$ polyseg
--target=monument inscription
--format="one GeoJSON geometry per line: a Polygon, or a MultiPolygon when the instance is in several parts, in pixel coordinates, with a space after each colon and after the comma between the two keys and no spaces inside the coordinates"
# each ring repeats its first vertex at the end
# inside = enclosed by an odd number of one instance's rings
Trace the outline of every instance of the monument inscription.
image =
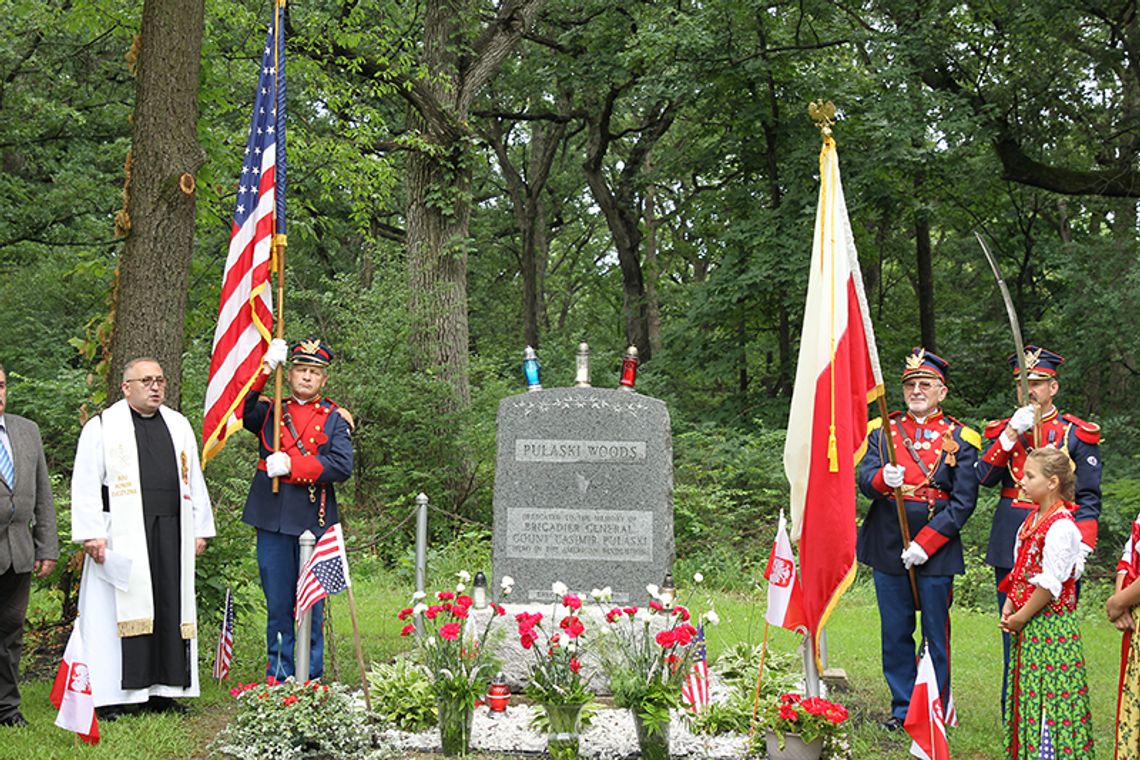
{"type": "Polygon", "coordinates": [[[508,574],[516,581],[514,601],[547,601],[553,581],[561,581],[579,593],[610,585],[616,602],[645,602],[645,585],[660,584],[673,559],[671,432],[667,409],[662,401],[621,389],[561,388],[520,394],[501,401],[498,416],[498,445],[494,498],[494,567],[496,579],[508,574]]]}

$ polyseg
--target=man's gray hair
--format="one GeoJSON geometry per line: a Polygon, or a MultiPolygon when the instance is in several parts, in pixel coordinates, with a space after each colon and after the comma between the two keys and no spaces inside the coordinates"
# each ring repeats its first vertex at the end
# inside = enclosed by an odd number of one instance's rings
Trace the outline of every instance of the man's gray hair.
{"type": "Polygon", "coordinates": [[[136,365],[143,362],[149,362],[162,366],[156,358],[148,356],[139,356],[127,362],[123,369],[122,381],[125,382],[128,380],[127,373],[136,365]]]}

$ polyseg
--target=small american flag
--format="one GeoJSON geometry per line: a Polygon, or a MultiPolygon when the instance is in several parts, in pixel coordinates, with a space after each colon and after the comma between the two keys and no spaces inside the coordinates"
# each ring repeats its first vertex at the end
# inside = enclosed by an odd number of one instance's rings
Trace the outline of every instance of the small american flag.
{"type": "Polygon", "coordinates": [[[303,614],[324,597],[344,591],[351,585],[345,548],[340,524],[336,523],[326,530],[316,544],[313,554],[302,569],[298,579],[296,597],[296,619],[300,619],[303,614]]]}
{"type": "Polygon", "coordinates": [[[213,678],[218,679],[228,679],[233,653],[234,613],[231,590],[227,588],[224,607],[224,611],[213,669],[213,678]]]}
{"type": "Polygon", "coordinates": [[[682,704],[688,706],[691,711],[698,712],[708,706],[710,701],[709,686],[709,675],[703,625],[698,627],[696,639],[696,648],[690,671],[682,687],[682,704]]]}
{"type": "Polygon", "coordinates": [[[1043,712],[1042,717],[1042,729],[1040,743],[1038,749],[1037,760],[1057,760],[1057,754],[1051,736],[1048,723],[1043,712]]]}

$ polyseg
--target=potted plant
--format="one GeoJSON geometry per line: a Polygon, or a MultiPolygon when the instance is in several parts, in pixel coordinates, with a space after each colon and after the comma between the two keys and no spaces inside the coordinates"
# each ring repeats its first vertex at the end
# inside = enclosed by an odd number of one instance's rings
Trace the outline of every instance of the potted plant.
{"type": "MultiPolygon", "coordinates": [[[[461,570],[455,591],[441,591],[435,594],[430,605],[426,603],[427,595],[419,592],[413,595],[413,606],[402,610],[397,617],[406,623],[400,635],[410,636],[420,631],[417,649],[419,659],[429,673],[432,690],[436,700],[443,753],[450,756],[467,754],[476,699],[486,691],[487,673],[492,673],[499,667],[490,647],[484,646],[495,620],[506,612],[496,600],[490,604],[493,610],[480,634],[470,611],[474,600],[464,593],[471,575],[461,570]]],[[[501,596],[509,595],[514,581],[508,576],[502,580],[501,596]]]]}
{"type": "Polygon", "coordinates": [[[817,760],[821,755],[825,742],[839,735],[848,716],[846,708],[841,704],[817,697],[805,699],[795,693],[789,692],[780,695],[776,700],[768,703],[764,711],[764,720],[766,748],[770,760],[817,760]]]}
{"type": "MultiPolygon", "coordinates": [[[[651,598],[647,607],[613,607],[604,615],[609,627],[605,645],[601,651],[602,663],[610,677],[610,686],[615,705],[629,709],[633,715],[641,756],[646,760],[663,760],[669,757],[670,709],[680,706],[682,686],[686,679],[697,644],[697,629],[691,622],[690,612],[682,605],[666,607],[657,586],[651,584],[646,588],[651,598]]],[[[717,622],[715,612],[709,611],[700,621],[717,622]]]]}
{"type": "MultiPolygon", "coordinates": [[[[548,735],[548,753],[556,760],[578,758],[579,734],[582,724],[583,709],[592,702],[593,695],[588,686],[588,680],[581,672],[586,626],[581,615],[582,601],[578,595],[571,594],[562,582],[551,585],[555,598],[548,624],[544,624],[543,613],[521,612],[516,617],[521,647],[533,654],[529,680],[524,692],[542,709],[541,723],[545,725],[548,735]]],[[[596,596],[605,592],[594,590],[596,596]]]]}

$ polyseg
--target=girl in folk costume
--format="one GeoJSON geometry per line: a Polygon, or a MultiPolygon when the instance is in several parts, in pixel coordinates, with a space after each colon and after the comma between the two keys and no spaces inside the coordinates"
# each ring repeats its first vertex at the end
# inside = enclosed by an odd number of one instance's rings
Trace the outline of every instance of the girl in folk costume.
{"type": "Polygon", "coordinates": [[[1008,675],[1011,692],[1006,708],[1006,757],[1015,760],[1036,760],[1046,726],[1057,757],[1094,758],[1092,726],[1083,648],[1076,614],[1076,581],[1083,572],[1085,553],[1081,544],[1081,534],[1072,516],[1075,481],[1072,463],[1064,451],[1047,447],[1034,450],[1028,457],[1024,468],[1023,491],[1038,506],[1030,511],[1016,537],[1014,569],[1001,585],[1007,596],[999,626],[1013,637],[1008,675]]]}
{"type": "Polygon", "coordinates": [[[1106,609],[1109,619],[1123,634],[1116,727],[1115,759],[1120,760],[1140,760],[1140,641],[1134,641],[1137,628],[1140,623],[1137,608],[1140,603],[1140,516],[1132,523],[1131,534],[1117,567],[1116,592],[1106,601],[1106,609]]]}

